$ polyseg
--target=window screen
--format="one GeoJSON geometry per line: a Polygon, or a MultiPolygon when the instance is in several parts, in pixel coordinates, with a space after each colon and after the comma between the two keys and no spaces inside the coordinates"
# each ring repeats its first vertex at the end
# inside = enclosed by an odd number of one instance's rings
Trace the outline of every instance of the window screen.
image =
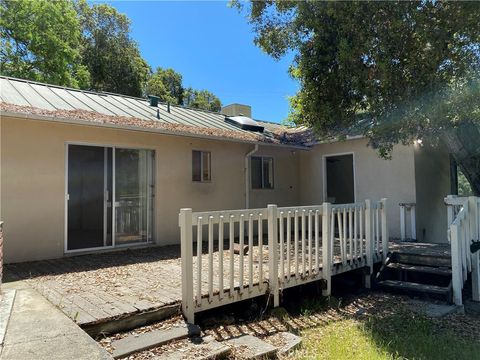
{"type": "Polygon", "coordinates": [[[206,151],[201,151],[194,150],[192,153],[192,181],[199,182],[207,182],[211,181],[211,153],[206,151]]]}
{"type": "Polygon", "coordinates": [[[273,158],[269,157],[251,157],[251,177],[252,189],[273,189],[274,185],[274,179],[273,158]]]}

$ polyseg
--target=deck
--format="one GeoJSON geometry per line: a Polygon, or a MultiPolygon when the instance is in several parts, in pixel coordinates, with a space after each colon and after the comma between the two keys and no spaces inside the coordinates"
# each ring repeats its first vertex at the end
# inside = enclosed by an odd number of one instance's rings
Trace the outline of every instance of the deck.
{"type": "MultiPolygon", "coordinates": [[[[36,289],[80,326],[95,333],[99,329],[108,332],[108,326],[102,327],[97,325],[147,314],[153,317],[178,313],[181,302],[181,262],[179,246],[167,246],[67,257],[59,259],[5,265],[5,281],[25,280],[30,286],[36,289]]],[[[402,248],[411,251],[422,251],[439,252],[445,255],[448,246],[443,245],[437,246],[429,244],[392,243],[392,249],[402,248]]],[[[263,255],[262,264],[267,269],[268,260],[267,252],[263,255]]],[[[202,267],[208,267],[207,255],[203,255],[202,267]]],[[[209,289],[204,285],[202,293],[207,294],[209,289]]],[[[228,262],[228,254],[224,254],[224,261],[228,262]]],[[[207,278],[201,282],[207,284],[207,278]]],[[[215,291],[219,291],[217,282],[215,291]]],[[[219,273],[215,270],[215,278],[219,273]]],[[[253,257],[258,259],[258,253],[253,257]]]]}
{"type": "Polygon", "coordinates": [[[166,246],[69,257],[53,260],[48,260],[6,265],[5,272],[6,281],[24,280],[31,286],[36,289],[80,326],[86,328],[93,328],[96,324],[103,323],[142,314],[153,314],[161,309],[173,313],[178,312],[181,300],[181,263],[179,246],[166,246]]]}

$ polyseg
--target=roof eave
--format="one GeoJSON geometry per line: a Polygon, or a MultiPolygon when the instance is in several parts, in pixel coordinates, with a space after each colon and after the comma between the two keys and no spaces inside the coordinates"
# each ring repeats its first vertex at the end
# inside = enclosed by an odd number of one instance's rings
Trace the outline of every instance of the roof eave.
{"type": "Polygon", "coordinates": [[[2,110],[0,110],[0,117],[22,118],[32,120],[46,121],[58,123],[62,123],[87,126],[109,128],[117,129],[150,133],[155,133],[165,135],[176,136],[205,139],[209,140],[226,141],[237,143],[256,144],[266,146],[289,148],[301,150],[308,150],[309,146],[296,145],[290,144],[274,143],[259,141],[253,141],[226,137],[192,133],[180,131],[174,131],[162,129],[143,128],[139,127],[125,125],[121,125],[109,123],[97,122],[65,117],[56,117],[45,115],[32,114],[21,112],[13,112],[2,110]]]}

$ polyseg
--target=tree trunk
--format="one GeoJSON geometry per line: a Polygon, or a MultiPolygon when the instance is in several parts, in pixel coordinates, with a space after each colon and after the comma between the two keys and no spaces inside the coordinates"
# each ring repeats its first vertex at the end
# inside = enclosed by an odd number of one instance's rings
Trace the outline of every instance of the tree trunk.
{"type": "Polygon", "coordinates": [[[444,133],[442,137],[447,147],[454,158],[457,164],[467,179],[471,186],[474,196],[480,196],[480,127],[471,121],[466,121],[459,127],[444,133]]]}

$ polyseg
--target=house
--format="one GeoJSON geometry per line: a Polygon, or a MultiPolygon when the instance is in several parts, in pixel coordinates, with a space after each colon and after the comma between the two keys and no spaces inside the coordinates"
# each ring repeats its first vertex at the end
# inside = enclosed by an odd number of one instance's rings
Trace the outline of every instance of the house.
{"type": "Polygon", "coordinates": [[[174,244],[179,243],[178,213],[180,208],[188,207],[198,211],[265,207],[274,203],[280,206],[320,204],[325,201],[336,203],[349,203],[372,199],[388,198],[387,219],[391,237],[401,237],[399,203],[416,203],[416,237],[422,242],[447,242],[447,211],[442,199],[451,192],[451,166],[448,152],[419,144],[395,146],[391,160],[382,160],[362,136],[349,136],[346,141],[312,142],[307,129],[297,129],[269,122],[252,120],[250,106],[235,104],[224,107],[221,114],[160,103],[153,97],[143,99],[108,93],[96,93],[0,76],[1,117],[0,122],[0,218],[4,223],[4,253],[6,263],[55,258],[81,253],[125,247],[174,244]]]}

